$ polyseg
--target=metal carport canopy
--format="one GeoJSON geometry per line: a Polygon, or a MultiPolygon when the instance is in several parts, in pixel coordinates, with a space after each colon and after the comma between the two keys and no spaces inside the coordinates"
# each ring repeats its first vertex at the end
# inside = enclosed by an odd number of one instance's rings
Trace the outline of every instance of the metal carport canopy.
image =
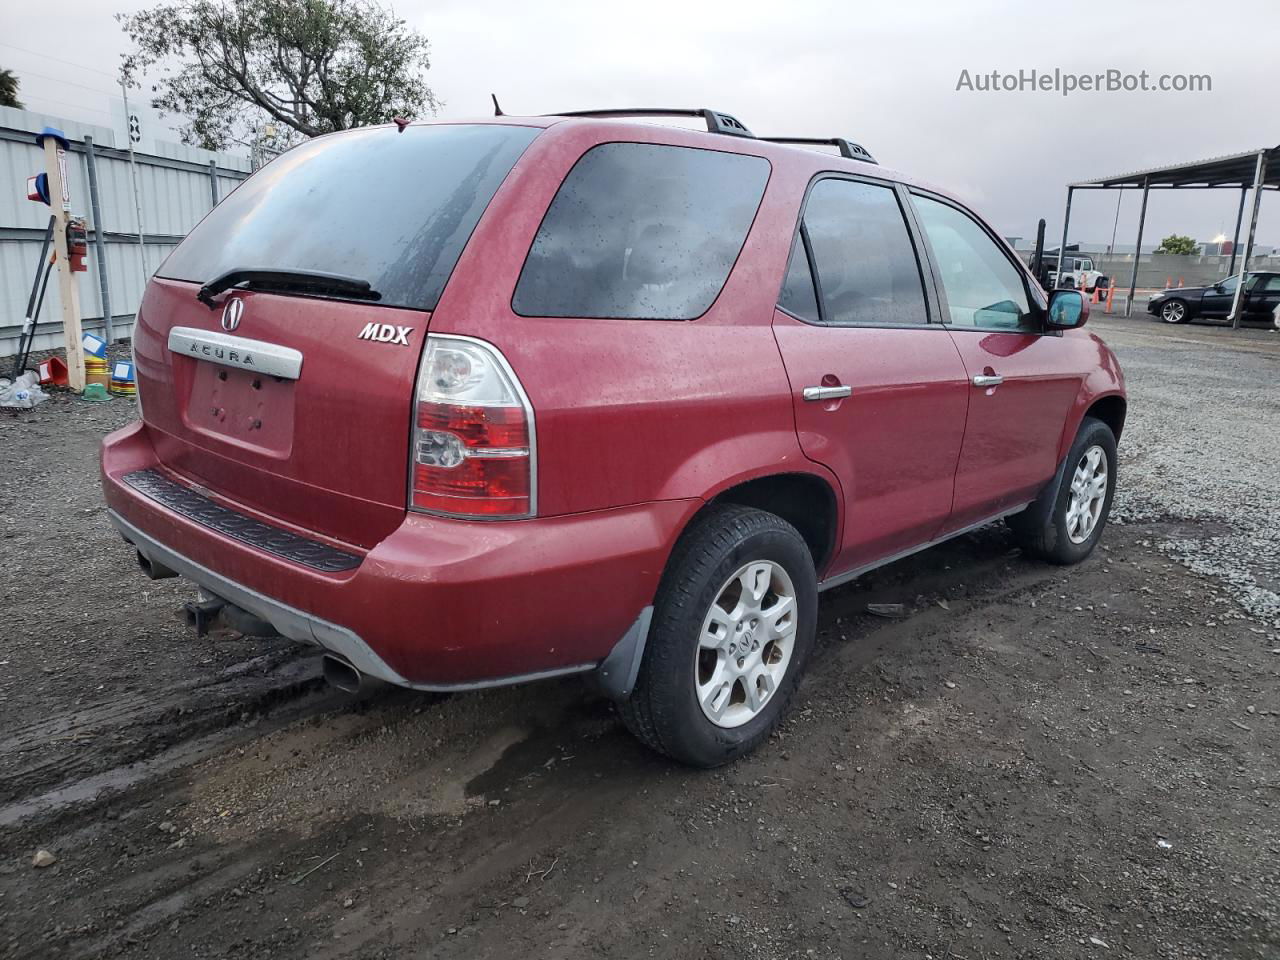
{"type": "MultiPolygon", "coordinates": [[[[1061,245],[1059,249],[1058,272],[1060,276],[1066,248],[1072,197],[1075,190],[1141,188],[1143,192],[1129,294],[1126,303],[1126,316],[1132,312],[1148,195],[1151,189],[1215,189],[1239,187],[1241,195],[1228,275],[1234,272],[1248,188],[1252,187],[1254,192],[1248,236],[1241,271],[1246,274],[1253,249],[1262,192],[1267,189],[1280,190],[1280,146],[1257,149],[1193,162],[1163,166],[1069,184],[1061,245]]],[[[1240,307],[1244,283],[1237,285],[1230,318],[1234,328],[1239,326],[1240,307]]]]}

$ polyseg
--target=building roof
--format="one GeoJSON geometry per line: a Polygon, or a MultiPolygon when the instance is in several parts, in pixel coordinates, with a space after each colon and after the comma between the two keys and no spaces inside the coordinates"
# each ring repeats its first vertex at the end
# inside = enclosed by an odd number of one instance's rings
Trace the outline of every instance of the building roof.
{"type": "Polygon", "coordinates": [[[1140,187],[1187,188],[1243,187],[1252,186],[1258,154],[1267,154],[1267,163],[1264,186],[1269,189],[1280,189],[1280,146],[1272,147],[1260,147],[1250,151],[1197,161],[1153,168],[1069,184],[1076,188],[1109,188],[1140,187]]]}

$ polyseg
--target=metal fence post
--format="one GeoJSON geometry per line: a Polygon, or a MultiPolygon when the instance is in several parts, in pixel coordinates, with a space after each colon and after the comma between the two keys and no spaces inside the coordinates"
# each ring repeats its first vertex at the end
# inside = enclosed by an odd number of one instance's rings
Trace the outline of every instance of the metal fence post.
{"type": "Polygon", "coordinates": [[[216,207],[219,201],[219,197],[217,177],[217,169],[216,160],[212,159],[209,162],[209,173],[211,197],[212,206],[216,207]]]}
{"type": "Polygon", "coordinates": [[[108,343],[114,342],[113,316],[110,299],[109,284],[106,262],[106,248],[101,210],[100,193],[93,139],[91,135],[85,135],[83,139],[85,147],[86,164],[90,193],[91,211],[94,233],[94,242],[101,303],[103,311],[104,336],[108,343]]]}

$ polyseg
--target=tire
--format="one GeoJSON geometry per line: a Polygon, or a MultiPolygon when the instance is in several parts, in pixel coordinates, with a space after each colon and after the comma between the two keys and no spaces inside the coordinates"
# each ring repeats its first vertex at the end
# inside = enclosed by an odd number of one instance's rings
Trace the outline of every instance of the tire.
{"type": "Polygon", "coordinates": [[[1076,284],[1074,277],[1069,276],[1062,281],[1061,288],[1064,289],[1075,289],[1076,284]]]}
{"type": "MultiPolygon", "coordinates": [[[[1010,518],[1009,525],[1024,552],[1044,561],[1061,565],[1077,564],[1087,558],[1095,547],[1105,527],[1113,499],[1117,477],[1115,437],[1106,423],[1086,416],[1051,488],[1026,510],[1010,518]],[[1084,489],[1081,483],[1082,496],[1077,500],[1073,489],[1079,481],[1079,472],[1096,450],[1099,454],[1097,461],[1105,467],[1105,478],[1099,491],[1101,499],[1092,503],[1088,513],[1089,519],[1073,510],[1084,500],[1084,489]]],[[[1095,485],[1097,481],[1096,472],[1090,471],[1095,485]]]]}
{"type": "Polygon", "coordinates": [[[633,693],[619,708],[626,727],[644,744],[680,762],[703,769],[718,766],[744,756],[766,739],[792,698],[813,647],[816,628],[817,588],[813,557],[797,529],[771,513],[735,505],[713,506],[698,517],[677,543],[659,585],[651,627],[633,693]],[[761,586],[758,616],[749,612],[755,602],[747,593],[747,581],[761,586]],[[780,630],[790,637],[789,647],[769,632],[769,618],[776,617],[780,630]],[[789,624],[779,607],[788,592],[792,599],[789,624]],[[754,680],[757,702],[748,702],[747,682],[754,680]],[[715,643],[713,634],[723,632],[725,643],[715,643]],[[732,616],[746,610],[739,627],[732,616]],[[718,723],[709,713],[718,707],[721,712],[718,723]],[[750,674],[737,674],[744,662],[750,674]],[[746,582],[737,576],[746,569],[746,582]]]}
{"type": "Polygon", "coordinates": [[[1190,311],[1186,302],[1177,298],[1172,298],[1161,305],[1159,316],[1163,322],[1171,324],[1179,324],[1187,322],[1190,318],[1190,311]]]}

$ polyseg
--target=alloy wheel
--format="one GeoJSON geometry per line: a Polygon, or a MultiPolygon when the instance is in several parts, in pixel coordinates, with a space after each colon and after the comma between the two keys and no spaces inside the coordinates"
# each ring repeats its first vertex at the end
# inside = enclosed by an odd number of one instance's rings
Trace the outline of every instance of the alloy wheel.
{"type": "Polygon", "coordinates": [[[1093,533],[1100,517],[1106,497],[1108,485],[1108,466],[1106,454],[1101,446],[1095,444],[1084,452],[1073,473],[1066,513],[1066,528],[1069,539],[1076,544],[1085,542],[1093,533]]]}
{"type": "Polygon", "coordinates": [[[1164,321],[1168,323],[1181,323],[1186,315],[1186,307],[1181,301],[1172,301],[1164,305],[1161,310],[1161,316],[1164,321]]]}
{"type": "Polygon", "coordinates": [[[694,666],[695,693],[705,717],[722,728],[739,727],[759,715],[781,685],[792,656],[795,645],[797,600],[793,581],[782,566],[772,561],[756,560],[743,565],[722,586],[703,621],[694,666]]]}

